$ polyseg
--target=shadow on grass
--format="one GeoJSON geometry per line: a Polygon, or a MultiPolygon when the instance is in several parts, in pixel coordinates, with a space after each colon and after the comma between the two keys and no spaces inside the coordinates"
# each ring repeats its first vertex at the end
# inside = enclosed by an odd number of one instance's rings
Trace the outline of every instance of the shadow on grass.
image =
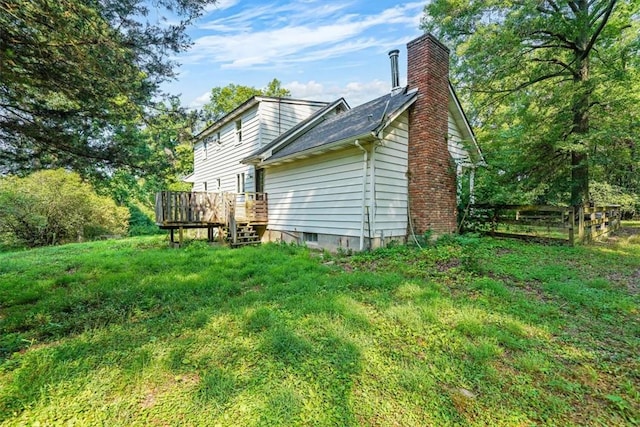
{"type": "MultiPolygon", "coordinates": [[[[220,409],[227,407],[240,392],[260,389],[263,373],[273,366],[329,392],[319,403],[333,409],[335,418],[349,424],[354,422],[345,398],[350,388],[350,375],[358,371],[359,361],[357,346],[338,336],[323,335],[321,340],[307,336],[307,332],[296,327],[309,313],[333,308],[334,293],[342,284],[327,285],[327,268],[312,260],[306,251],[284,246],[234,251],[206,248],[176,251],[159,247],[141,251],[121,243],[118,248],[105,249],[98,244],[99,255],[53,250],[56,260],[44,271],[30,272],[25,281],[16,276],[2,295],[0,326],[2,332],[1,365],[10,380],[0,397],[0,422],[43,401],[44,392],[68,383],[77,391],[88,385],[94,373],[104,366],[118,368],[126,385],[148,371],[197,374],[198,384],[193,395],[194,403],[207,402],[220,409]],[[243,378],[234,378],[234,368],[256,359],[257,370],[243,378]],[[207,345],[208,334],[217,334],[212,348],[207,345]],[[327,379],[325,369],[336,374],[327,379]]],[[[265,421],[286,420],[297,416],[300,399],[293,394],[294,383],[272,392],[264,389],[265,421]]],[[[20,270],[48,252],[42,249],[29,260],[11,259],[15,270],[20,270]]]]}
{"type": "MultiPolygon", "coordinates": [[[[97,372],[108,367],[118,371],[118,383],[108,385],[106,394],[133,393],[130,417],[157,414],[160,398],[174,399],[169,407],[196,422],[199,416],[224,424],[225,416],[239,416],[249,411],[257,424],[276,425],[316,423],[322,425],[393,424],[480,423],[502,416],[517,421],[549,422],[561,419],[585,394],[585,388],[557,360],[569,360],[572,365],[590,363],[590,347],[601,342],[605,328],[632,314],[634,303],[609,284],[592,278],[588,286],[580,286],[588,270],[576,271],[572,263],[602,261],[613,272],[614,254],[562,248],[545,249],[544,259],[537,246],[476,245],[472,254],[454,246],[437,248],[427,253],[402,250],[368,258],[362,263],[325,265],[304,249],[278,245],[238,250],[194,246],[179,250],[167,249],[151,239],[133,239],[112,244],[97,243],[4,256],[1,277],[6,284],[0,291],[0,378],[8,380],[0,393],[0,421],[10,420],[31,409],[47,405],[48,393],[69,398],[92,386],[97,372]],[[556,344],[565,324],[575,325],[572,315],[584,311],[607,319],[588,319],[596,334],[580,331],[576,336],[592,340],[556,344]],[[546,266],[551,258],[565,256],[558,266],[546,266]],[[465,389],[473,389],[481,398],[466,398],[465,389]],[[547,385],[556,373],[560,379],[549,389],[547,385]],[[179,397],[172,397],[169,388],[177,388],[179,397]],[[515,396],[505,402],[500,399],[505,393],[515,396]],[[569,391],[570,398],[558,400],[569,391]]],[[[634,269],[639,260],[629,258],[622,267],[634,269]]],[[[626,339],[632,339],[629,328],[618,331],[626,339]]],[[[98,402],[83,403],[88,411],[98,402]]],[[[632,345],[620,350],[625,357],[632,345]]]]}

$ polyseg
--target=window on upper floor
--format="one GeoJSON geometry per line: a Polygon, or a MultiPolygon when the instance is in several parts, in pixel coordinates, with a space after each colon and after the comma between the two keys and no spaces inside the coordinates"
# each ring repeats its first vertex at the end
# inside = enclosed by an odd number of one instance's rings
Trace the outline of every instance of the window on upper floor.
{"type": "Polygon", "coordinates": [[[239,193],[244,193],[245,191],[245,173],[241,173],[237,174],[237,183],[236,192],[239,193]]]}
{"type": "Polygon", "coordinates": [[[242,120],[240,119],[235,122],[235,135],[236,143],[238,144],[242,143],[242,120]]]}
{"type": "Polygon", "coordinates": [[[208,155],[208,142],[206,138],[203,142],[203,159],[206,160],[208,155]]]}
{"type": "Polygon", "coordinates": [[[222,146],[222,143],[221,136],[220,132],[216,132],[214,140],[216,147],[217,150],[220,150],[222,146]]]}

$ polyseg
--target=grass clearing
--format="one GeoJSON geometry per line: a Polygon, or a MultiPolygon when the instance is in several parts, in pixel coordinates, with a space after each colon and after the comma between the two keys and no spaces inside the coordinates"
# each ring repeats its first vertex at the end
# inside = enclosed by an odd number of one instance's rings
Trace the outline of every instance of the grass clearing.
{"type": "Polygon", "coordinates": [[[639,320],[640,242],[630,235],[611,244],[576,248],[465,236],[443,239],[424,249],[397,247],[345,257],[284,245],[268,245],[232,250],[194,242],[182,249],[169,249],[162,237],[154,236],[0,253],[0,424],[7,425],[35,424],[184,425],[634,425],[640,421],[640,325],[639,320]]]}

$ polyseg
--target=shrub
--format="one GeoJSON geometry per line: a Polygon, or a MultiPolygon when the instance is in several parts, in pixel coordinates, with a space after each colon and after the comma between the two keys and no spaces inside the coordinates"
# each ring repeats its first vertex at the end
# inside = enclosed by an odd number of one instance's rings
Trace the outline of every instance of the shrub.
{"type": "Polygon", "coordinates": [[[0,180],[0,232],[7,233],[18,242],[29,247],[48,245],[86,239],[92,239],[104,234],[122,234],[126,233],[129,216],[128,209],[118,206],[111,198],[98,196],[90,185],[82,180],[78,174],[59,169],[40,171],[23,178],[12,176],[0,180]]]}
{"type": "Polygon", "coordinates": [[[129,226],[129,235],[134,236],[149,235],[162,234],[163,232],[155,223],[151,217],[155,214],[151,211],[146,211],[145,207],[139,203],[130,202],[127,205],[130,215],[129,226]]]}
{"type": "Polygon", "coordinates": [[[602,182],[590,182],[590,199],[597,205],[620,205],[620,207],[623,217],[628,219],[634,217],[640,204],[640,198],[636,194],[626,191],[621,187],[602,182]]]}

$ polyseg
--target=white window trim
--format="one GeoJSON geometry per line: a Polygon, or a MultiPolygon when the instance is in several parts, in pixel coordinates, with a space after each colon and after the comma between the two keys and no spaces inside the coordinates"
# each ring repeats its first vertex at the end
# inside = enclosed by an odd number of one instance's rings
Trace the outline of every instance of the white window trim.
{"type": "Polygon", "coordinates": [[[236,176],[236,191],[238,194],[245,193],[246,187],[245,173],[243,171],[242,173],[238,173],[236,176]]]}
{"type": "Polygon", "coordinates": [[[235,139],[236,145],[238,145],[242,144],[243,140],[243,134],[242,136],[243,131],[242,127],[242,119],[239,119],[235,121],[235,139]]]}

